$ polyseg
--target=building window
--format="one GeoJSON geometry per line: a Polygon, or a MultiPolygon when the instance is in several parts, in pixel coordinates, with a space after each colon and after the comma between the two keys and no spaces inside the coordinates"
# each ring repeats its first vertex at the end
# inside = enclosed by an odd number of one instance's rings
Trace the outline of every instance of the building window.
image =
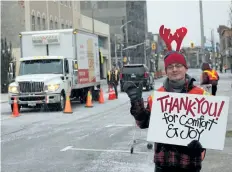
{"type": "Polygon", "coordinates": [[[35,16],[33,14],[31,17],[31,24],[32,22],[31,26],[32,28],[31,27],[32,31],[35,31],[35,16]]]}
{"type": "Polygon", "coordinates": [[[71,9],[72,5],[72,1],[69,1],[69,6],[71,9]]]}
{"type": "Polygon", "coordinates": [[[70,25],[70,28],[72,28],[72,25],[70,25]]]}
{"type": "Polygon", "coordinates": [[[63,30],[65,27],[65,25],[64,24],[61,25],[62,27],[63,30]]]}
{"type": "Polygon", "coordinates": [[[50,30],[54,29],[53,28],[53,22],[54,21],[50,20],[50,30]]]}
{"type": "Polygon", "coordinates": [[[69,28],[68,24],[67,26],[66,24],[66,28],[69,28]]]}
{"type": "Polygon", "coordinates": [[[42,30],[46,30],[46,21],[44,17],[42,20],[42,30]]]}
{"type": "Polygon", "coordinates": [[[38,30],[42,30],[41,29],[40,17],[37,17],[37,20],[38,30]]]}

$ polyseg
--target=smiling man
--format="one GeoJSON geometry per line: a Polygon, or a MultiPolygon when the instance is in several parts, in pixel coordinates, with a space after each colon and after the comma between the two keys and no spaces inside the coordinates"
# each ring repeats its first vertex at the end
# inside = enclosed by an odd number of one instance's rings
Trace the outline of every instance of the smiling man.
{"type": "MultiPolygon", "coordinates": [[[[162,25],[160,32],[161,36],[164,40],[167,46],[169,51],[164,59],[165,67],[167,77],[164,82],[162,87],[160,87],[157,91],[167,92],[171,92],[187,94],[191,94],[208,95],[206,91],[201,88],[194,85],[193,82],[196,80],[187,74],[188,68],[186,60],[183,54],[179,52],[181,41],[183,40],[179,40],[179,35],[183,34],[181,39],[186,35],[181,33],[183,29],[182,30],[177,30],[179,33],[169,36],[170,30],[166,29],[163,31],[166,31],[166,35],[162,34],[162,25]],[[177,41],[178,47],[175,52],[171,50],[171,42],[170,38],[177,41]],[[178,34],[178,38],[174,36],[178,34]]],[[[187,145],[189,146],[183,146],[167,144],[159,143],[155,143],[155,153],[154,158],[155,168],[155,172],[199,172],[202,167],[202,162],[204,158],[205,153],[205,149],[203,149],[199,141],[194,140],[187,145]]],[[[131,103],[131,107],[130,111],[132,116],[134,116],[137,124],[141,129],[149,127],[150,117],[152,106],[152,96],[149,96],[148,100],[148,104],[146,108],[144,106],[144,102],[142,98],[142,89],[135,86],[135,84],[129,82],[124,85],[124,90],[128,95],[130,99],[131,103]]]]}

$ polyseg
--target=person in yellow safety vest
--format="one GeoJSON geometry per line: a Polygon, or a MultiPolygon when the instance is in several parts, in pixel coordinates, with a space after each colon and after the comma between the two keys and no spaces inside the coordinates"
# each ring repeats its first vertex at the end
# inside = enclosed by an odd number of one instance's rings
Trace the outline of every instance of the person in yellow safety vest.
{"type": "Polygon", "coordinates": [[[201,82],[200,84],[202,85],[207,84],[211,84],[212,86],[212,95],[214,95],[215,96],[217,91],[217,87],[219,78],[218,72],[217,74],[216,70],[210,68],[209,64],[207,63],[203,63],[202,66],[202,71],[203,71],[201,75],[201,82]]]}
{"type": "Polygon", "coordinates": [[[113,66],[112,70],[108,71],[107,78],[107,82],[109,87],[113,87],[115,91],[116,97],[117,99],[118,97],[118,93],[117,88],[119,81],[119,74],[118,70],[114,67],[113,66]]]}

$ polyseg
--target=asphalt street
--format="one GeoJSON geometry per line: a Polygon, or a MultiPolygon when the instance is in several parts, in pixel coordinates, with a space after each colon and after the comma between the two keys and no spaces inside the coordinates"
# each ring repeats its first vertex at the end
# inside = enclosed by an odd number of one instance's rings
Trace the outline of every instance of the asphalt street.
{"type": "MultiPolygon", "coordinates": [[[[85,108],[84,105],[72,103],[73,114],[64,114],[61,112],[44,112],[39,110],[33,111],[29,109],[23,110],[18,118],[10,118],[11,112],[9,105],[6,103],[1,103],[1,155],[2,159],[1,166],[3,172],[29,172],[33,171],[44,172],[154,172],[153,155],[153,150],[148,150],[145,142],[136,146],[134,154],[130,154],[130,143],[133,139],[134,132],[136,131],[136,138],[146,139],[147,130],[141,130],[136,128],[133,118],[129,113],[130,104],[127,96],[124,92],[119,94],[119,99],[111,101],[107,100],[108,96],[105,88],[105,104],[100,104],[93,102],[94,108],[85,108]]],[[[225,147],[223,151],[208,150],[203,165],[203,172],[231,172],[232,152],[232,137],[227,137],[225,143],[225,147]]],[[[232,131],[232,87],[231,89],[232,79],[229,75],[221,74],[218,91],[218,95],[230,96],[230,106],[227,129],[232,131]]],[[[189,74],[195,77],[199,83],[200,70],[190,70],[189,74]]],[[[161,87],[164,78],[155,81],[155,88],[161,87]]],[[[145,99],[152,93],[144,91],[143,96],[145,99]]]]}

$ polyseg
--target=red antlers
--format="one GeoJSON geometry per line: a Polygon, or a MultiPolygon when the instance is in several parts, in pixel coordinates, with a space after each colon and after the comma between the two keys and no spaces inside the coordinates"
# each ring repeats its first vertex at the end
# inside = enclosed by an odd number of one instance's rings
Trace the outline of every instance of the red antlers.
{"type": "Polygon", "coordinates": [[[166,45],[168,50],[171,51],[172,49],[171,44],[173,40],[173,36],[170,32],[172,31],[170,29],[164,28],[164,25],[162,25],[159,30],[159,33],[161,37],[164,41],[166,45]]]}
{"type": "Polygon", "coordinates": [[[181,44],[183,40],[183,39],[187,33],[187,29],[184,27],[181,28],[176,30],[176,31],[173,36],[170,32],[172,31],[170,29],[164,28],[164,26],[163,24],[160,28],[159,33],[161,37],[164,41],[166,45],[168,50],[171,51],[172,49],[172,48],[171,44],[173,40],[175,40],[177,44],[176,51],[179,51],[180,49],[181,44]]]}

